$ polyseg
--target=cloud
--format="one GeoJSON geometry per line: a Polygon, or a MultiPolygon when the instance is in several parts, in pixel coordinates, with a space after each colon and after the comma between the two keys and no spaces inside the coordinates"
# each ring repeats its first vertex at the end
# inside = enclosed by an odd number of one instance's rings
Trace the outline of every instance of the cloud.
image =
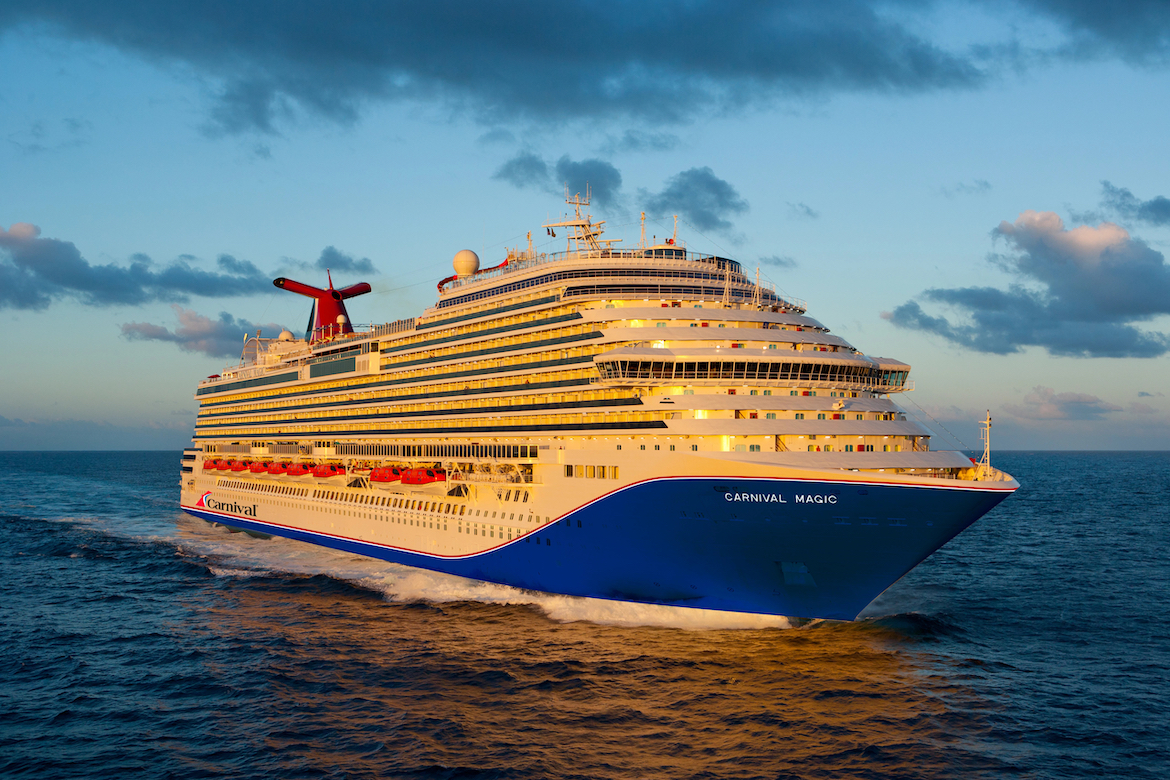
{"type": "Polygon", "coordinates": [[[1164,393],[1160,392],[1156,392],[1152,393],[1144,391],[1140,391],[1137,393],[1138,397],[1164,397],[1164,393]]]}
{"type": "Polygon", "coordinates": [[[533,187],[539,190],[559,195],[563,193],[563,188],[567,186],[570,194],[585,193],[588,185],[593,200],[602,210],[617,205],[623,180],[620,171],[609,162],[595,158],[574,161],[567,155],[562,156],[553,166],[531,151],[523,151],[503,163],[493,175],[493,179],[504,181],[518,188],[533,187]]]}
{"type": "Polygon", "coordinates": [[[219,87],[210,118],[219,133],[272,132],[304,113],[343,123],[354,122],[364,106],[376,101],[441,102],[486,120],[636,119],[652,123],[691,121],[701,111],[722,110],[784,97],[844,92],[918,92],[979,87],[989,77],[966,49],[953,52],[917,32],[927,27],[913,5],[844,0],[836,3],[734,4],[703,0],[682,4],[654,0],[633,4],[616,0],[574,0],[558,4],[519,0],[502,9],[476,0],[371,3],[342,0],[326,5],[265,0],[169,4],[146,7],[130,0],[110,0],[101,4],[34,2],[0,11],[0,31],[21,27],[86,42],[98,42],[165,67],[176,65],[219,87]],[[564,46],[560,30],[587,31],[588,46],[564,46]]]}
{"type": "Polygon", "coordinates": [[[669,151],[677,147],[680,143],[679,137],[673,133],[665,132],[650,132],[628,129],[620,137],[608,136],[606,141],[601,148],[602,152],[609,155],[621,153],[637,153],[649,151],[669,151]]]}
{"type": "Polygon", "coordinates": [[[1124,219],[1145,223],[1154,226],[1170,226],[1170,199],[1163,196],[1157,196],[1149,200],[1141,201],[1128,189],[1115,187],[1108,181],[1102,181],[1103,194],[1101,204],[1103,208],[1110,209],[1124,219]]]}
{"type": "Polygon", "coordinates": [[[1022,404],[1016,405],[1009,404],[1004,407],[1009,413],[1017,417],[1038,420],[1100,420],[1109,412],[1121,411],[1122,407],[1107,402],[1093,395],[1067,392],[1058,394],[1051,388],[1043,386],[1036,386],[1031,393],[1024,396],[1022,404]]]}
{"type": "Polygon", "coordinates": [[[493,179],[504,181],[518,188],[530,186],[546,189],[550,186],[551,178],[549,166],[540,156],[530,152],[521,152],[512,158],[504,162],[493,175],[493,179]]]}
{"type": "Polygon", "coordinates": [[[1091,0],[1032,0],[1026,5],[1036,14],[1046,16],[1062,28],[1067,37],[1055,50],[1059,53],[1074,59],[1116,57],[1132,63],[1146,65],[1164,65],[1170,50],[1170,7],[1159,0],[1130,0],[1109,4],[1096,3],[1091,0]]]}
{"type": "Polygon", "coordinates": [[[819,219],[821,214],[802,202],[793,203],[789,201],[787,204],[790,216],[799,219],[807,219],[812,220],[819,219]]]}
{"type": "Polygon", "coordinates": [[[126,323],[121,326],[122,336],[130,340],[144,340],[165,341],[177,344],[184,351],[201,353],[211,357],[238,357],[242,351],[244,333],[255,333],[259,326],[274,336],[282,330],[282,326],[271,323],[258,326],[246,320],[235,318],[226,312],[221,312],[217,321],[177,305],[172,305],[179,323],[174,332],[163,326],[150,323],[126,323]]]}
{"type": "Polygon", "coordinates": [[[322,252],[315,264],[317,270],[337,270],[341,272],[368,274],[378,274],[370,258],[357,259],[341,252],[332,246],[327,246],[322,252]]]}
{"type": "Polygon", "coordinates": [[[7,230],[0,229],[0,308],[44,309],[54,300],[70,297],[89,305],[134,305],[157,301],[186,301],[190,295],[224,297],[269,291],[270,279],[249,262],[222,254],[217,261],[219,274],[191,266],[192,256],[181,256],[167,266],[158,267],[145,255],[133,255],[129,266],[93,265],[84,259],[74,243],[41,237],[38,226],[17,222],[7,230]]]}
{"type": "Polygon", "coordinates": [[[592,200],[604,209],[614,204],[619,195],[622,183],[622,177],[616,167],[606,161],[594,158],[574,162],[566,155],[558,160],[555,170],[557,181],[568,188],[569,193],[583,193],[590,188],[592,200]]]}
{"type": "Polygon", "coordinates": [[[1153,414],[1157,414],[1158,410],[1146,404],[1139,402],[1132,402],[1128,405],[1127,409],[1130,413],[1146,415],[1153,414]]]}
{"type": "Polygon", "coordinates": [[[927,331],[974,350],[999,354],[1019,352],[1026,346],[1039,346],[1056,355],[1098,357],[1156,357],[1170,351],[1170,338],[1166,334],[1139,330],[1135,324],[1170,312],[1170,267],[1161,254],[1112,223],[1066,229],[1058,215],[1049,212],[1026,211],[1013,223],[1003,222],[991,233],[1008,244],[1011,254],[992,256],[995,263],[1016,278],[1007,290],[979,287],[926,290],[921,298],[957,309],[965,318],[953,323],[945,317],[928,315],[915,300],[881,315],[899,327],[927,331]]]}
{"type": "Polygon", "coordinates": [[[950,187],[944,187],[940,190],[943,195],[948,198],[952,198],[958,195],[976,195],[983,194],[991,190],[992,186],[988,181],[981,179],[975,179],[970,182],[960,182],[950,187]]]}
{"type": "Polygon", "coordinates": [[[760,257],[758,261],[761,265],[766,265],[774,267],[789,269],[794,268],[798,265],[797,261],[793,258],[789,256],[775,255],[760,257]]]}
{"type": "Polygon", "coordinates": [[[709,166],[682,171],[670,178],[662,192],[656,193],[641,192],[647,211],[658,216],[677,213],[700,230],[730,231],[733,226],[727,217],[748,212],[748,204],[730,183],[717,177],[709,166]]]}
{"type": "Polygon", "coordinates": [[[476,139],[480,143],[485,145],[496,144],[511,144],[515,143],[516,139],[515,135],[509,130],[502,128],[494,128],[482,134],[476,139]]]}

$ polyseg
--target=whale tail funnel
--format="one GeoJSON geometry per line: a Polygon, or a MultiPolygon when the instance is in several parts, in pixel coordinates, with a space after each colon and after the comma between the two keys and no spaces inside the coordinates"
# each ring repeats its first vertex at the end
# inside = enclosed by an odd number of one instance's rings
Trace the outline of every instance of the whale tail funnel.
{"type": "Polygon", "coordinates": [[[338,289],[334,289],[330,273],[329,276],[329,288],[322,289],[282,277],[273,280],[274,286],[314,299],[314,303],[307,326],[306,339],[309,343],[325,340],[338,335],[352,333],[353,329],[343,300],[370,292],[372,288],[368,283],[362,282],[338,289]]]}

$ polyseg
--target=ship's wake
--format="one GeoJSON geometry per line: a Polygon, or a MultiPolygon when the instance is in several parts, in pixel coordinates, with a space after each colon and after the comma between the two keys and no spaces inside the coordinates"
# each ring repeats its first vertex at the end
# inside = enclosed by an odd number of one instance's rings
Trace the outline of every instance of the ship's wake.
{"type": "Polygon", "coordinates": [[[244,578],[287,575],[308,576],[324,575],[378,593],[391,603],[425,603],[444,604],[464,602],[533,606],[556,622],[583,621],[606,625],[674,628],[696,630],[792,628],[793,623],[786,617],[594,599],[536,592],[424,570],[279,538],[260,540],[212,527],[198,520],[180,521],[181,547],[187,552],[208,557],[215,562],[207,568],[215,576],[244,578]]]}

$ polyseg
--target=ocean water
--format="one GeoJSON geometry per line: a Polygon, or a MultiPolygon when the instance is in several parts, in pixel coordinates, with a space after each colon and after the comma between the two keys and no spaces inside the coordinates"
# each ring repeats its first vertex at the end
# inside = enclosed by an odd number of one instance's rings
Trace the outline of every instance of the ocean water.
{"type": "Polygon", "coordinates": [[[1024,485],[1017,493],[885,593],[854,623],[814,622],[637,606],[535,594],[433,574],[282,540],[257,540],[210,526],[176,511],[179,453],[0,453],[0,777],[9,778],[992,778],[1166,778],[1170,769],[1170,453],[1014,453],[995,458],[1024,485]]]}

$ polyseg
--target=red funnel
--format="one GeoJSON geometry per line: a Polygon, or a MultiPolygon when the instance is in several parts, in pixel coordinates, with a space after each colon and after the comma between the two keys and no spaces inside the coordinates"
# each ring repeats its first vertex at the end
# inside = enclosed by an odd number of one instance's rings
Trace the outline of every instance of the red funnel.
{"type": "Polygon", "coordinates": [[[310,318],[306,339],[311,343],[323,340],[336,335],[352,333],[353,329],[343,300],[372,291],[370,285],[363,282],[335,290],[329,274],[329,288],[323,290],[283,277],[274,279],[273,283],[276,287],[294,292],[314,299],[315,303],[310,318]]]}

